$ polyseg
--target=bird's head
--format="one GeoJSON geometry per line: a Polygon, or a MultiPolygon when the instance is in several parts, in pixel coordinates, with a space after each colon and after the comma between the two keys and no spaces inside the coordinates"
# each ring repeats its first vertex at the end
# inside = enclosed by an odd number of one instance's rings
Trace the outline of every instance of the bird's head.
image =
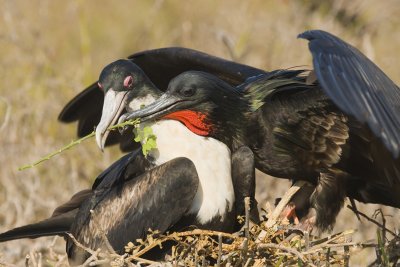
{"type": "Polygon", "coordinates": [[[114,62],[106,66],[102,71],[99,78],[98,87],[105,93],[101,119],[96,129],[96,141],[101,150],[103,150],[109,132],[108,128],[116,123],[121,114],[126,111],[133,111],[140,108],[142,105],[146,105],[154,101],[161,93],[150,81],[141,69],[131,61],[122,59],[114,62]]]}
{"type": "Polygon", "coordinates": [[[151,104],[142,109],[121,116],[121,120],[138,119],[142,122],[152,120],[172,119],[180,121],[189,129],[193,132],[199,135],[215,138],[231,146],[232,139],[240,132],[237,127],[239,123],[243,123],[244,110],[246,105],[240,91],[218,78],[208,73],[197,71],[189,71],[181,74],[174,78],[169,84],[167,91],[159,98],[151,104]]]}

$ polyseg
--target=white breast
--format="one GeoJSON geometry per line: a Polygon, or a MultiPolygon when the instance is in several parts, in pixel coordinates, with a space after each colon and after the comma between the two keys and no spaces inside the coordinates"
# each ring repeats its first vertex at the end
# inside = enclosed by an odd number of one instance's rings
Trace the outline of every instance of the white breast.
{"type": "Polygon", "coordinates": [[[150,154],[155,160],[155,164],[160,165],[168,161],[177,157],[188,157],[194,164],[201,182],[192,205],[189,211],[190,214],[197,214],[197,218],[200,223],[205,223],[211,220],[214,216],[219,215],[223,218],[227,207],[231,210],[234,202],[234,192],[231,175],[231,156],[229,148],[220,141],[210,138],[200,136],[193,133],[180,122],[172,120],[163,120],[151,125],[153,132],[157,137],[157,150],[150,152],[150,154]]]}

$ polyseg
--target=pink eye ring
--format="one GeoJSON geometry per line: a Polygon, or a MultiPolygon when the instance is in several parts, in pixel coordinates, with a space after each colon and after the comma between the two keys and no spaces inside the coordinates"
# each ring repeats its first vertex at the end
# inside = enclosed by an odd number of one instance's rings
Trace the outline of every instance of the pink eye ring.
{"type": "Polygon", "coordinates": [[[131,76],[127,76],[124,80],[124,87],[129,88],[132,86],[133,82],[133,77],[131,76]]]}
{"type": "Polygon", "coordinates": [[[99,81],[97,84],[100,89],[103,90],[103,87],[101,83],[99,81]]]}

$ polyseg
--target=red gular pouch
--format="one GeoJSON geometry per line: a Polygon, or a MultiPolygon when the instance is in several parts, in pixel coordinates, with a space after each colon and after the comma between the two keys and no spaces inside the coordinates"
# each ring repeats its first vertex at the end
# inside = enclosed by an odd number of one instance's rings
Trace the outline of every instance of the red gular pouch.
{"type": "Polygon", "coordinates": [[[189,130],[198,135],[204,136],[208,136],[211,130],[211,125],[210,125],[205,122],[206,116],[204,113],[192,111],[190,110],[184,110],[180,111],[174,112],[163,117],[163,119],[170,119],[179,121],[183,123],[189,130]]]}

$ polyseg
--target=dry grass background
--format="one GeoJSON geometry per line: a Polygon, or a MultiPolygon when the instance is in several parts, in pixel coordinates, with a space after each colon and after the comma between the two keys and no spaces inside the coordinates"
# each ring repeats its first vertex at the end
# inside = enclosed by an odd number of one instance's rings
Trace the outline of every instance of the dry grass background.
{"type": "MultiPolygon", "coordinates": [[[[215,1],[211,0],[195,1],[136,1],[76,0],[68,1],[38,0],[26,1],[0,0],[0,228],[1,232],[16,226],[36,221],[49,216],[54,208],[78,190],[89,186],[98,173],[121,155],[115,147],[102,153],[96,147],[93,139],[35,168],[21,172],[17,171],[18,166],[31,162],[69,142],[75,135],[75,125],[62,125],[57,122],[57,115],[68,100],[96,79],[103,66],[112,61],[138,51],[169,46],[184,46],[266,69],[272,69],[311,64],[311,59],[305,41],[295,39],[297,34],[308,29],[323,29],[336,34],[358,47],[377,63],[393,79],[399,84],[400,4],[397,0],[377,1],[373,0],[339,1],[326,1],[322,3],[316,0],[291,1],[287,0],[256,1],[215,1]]],[[[33,240],[21,240],[0,244],[0,264],[23,264],[26,254],[32,251],[41,251],[53,242],[52,237],[33,240]]],[[[340,215],[334,231],[346,229],[359,229],[356,240],[376,239],[376,227],[364,221],[358,222],[350,212],[345,210],[340,215]]],[[[289,185],[288,181],[260,177],[258,185],[258,196],[262,205],[279,196],[289,185]]],[[[363,266],[375,256],[373,251],[356,253],[352,258],[352,266],[363,266]]],[[[397,216],[388,218],[391,228],[398,227],[399,212],[386,207],[386,214],[397,216]]],[[[360,205],[362,210],[370,216],[377,207],[373,205],[360,205]]],[[[53,248],[61,254],[64,250],[64,242],[59,238],[53,248]]]]}

